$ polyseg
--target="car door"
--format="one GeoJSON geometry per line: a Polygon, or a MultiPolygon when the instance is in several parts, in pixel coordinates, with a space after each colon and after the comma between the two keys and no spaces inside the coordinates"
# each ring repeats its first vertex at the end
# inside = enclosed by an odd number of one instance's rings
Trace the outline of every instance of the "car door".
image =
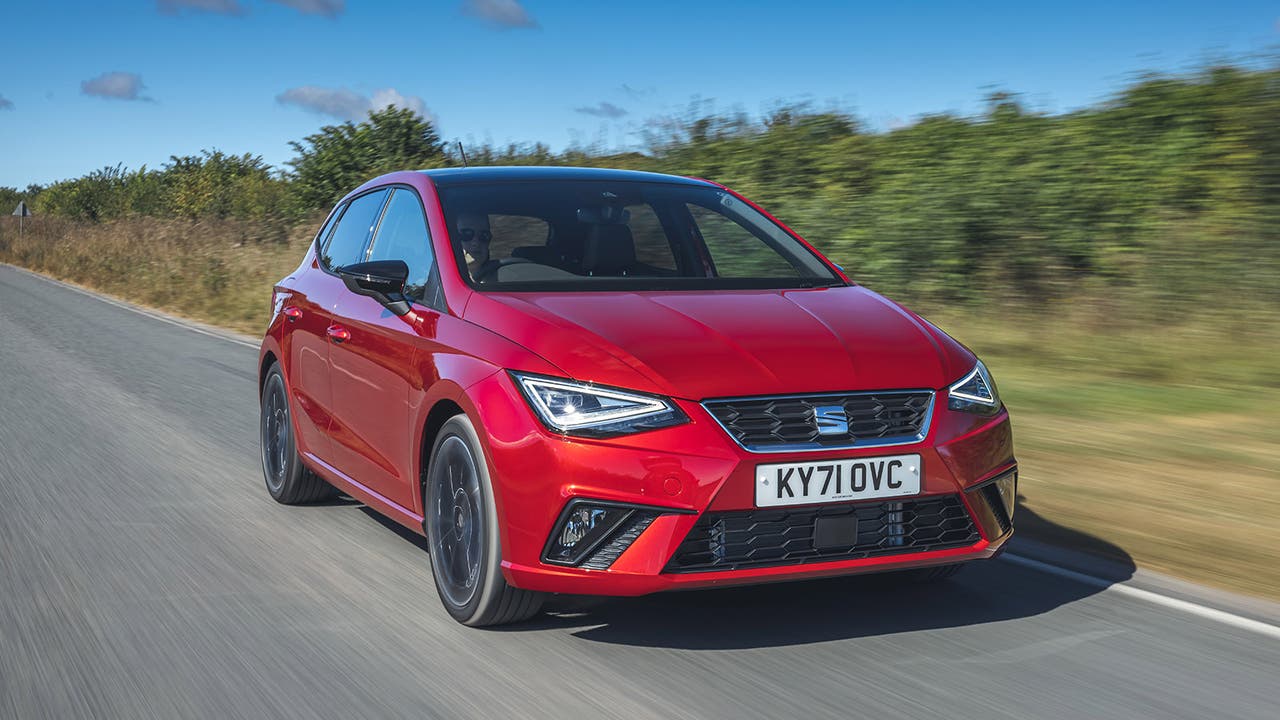
{"type": "Polygon", "coordinates": [[[297,274],[290,288],[290,296],[285,300],[288,367],[291,390],[300,412],[295,413],[301,451],[332,465],[332,445],[330,438],[333,410],[330,375],[330,348],[333,343],[334,311],[346,290],[344,282],[332,271],[337,267],[359,261],[366,249],[368,241],[388,193],[383,189],[354,198],[336,213],[337,220],[331,232],[321,236],[313,265],[305,271],[297,274]]]}
{"type": "Polygon", "coordinates": [[[399,185],[392,193],[368,253],[367,260],[403,260],[410,269],[405,293],[414,301],[412,313],[400,318],[372,298],[347,291],[338,304],[335,321],[346,331],[348,338],[330,346],[331,382],[334,410],[331,434],[336,468],[387,500],[412,511],[419,485],[418,472],[412,465],[414,441],[409,403],[412,389],[431,381],[424,378],[418,360],[428,356],[440,312],[428,305],[437,299],[438,276],[422,204],[415,190],[399,185]]]}

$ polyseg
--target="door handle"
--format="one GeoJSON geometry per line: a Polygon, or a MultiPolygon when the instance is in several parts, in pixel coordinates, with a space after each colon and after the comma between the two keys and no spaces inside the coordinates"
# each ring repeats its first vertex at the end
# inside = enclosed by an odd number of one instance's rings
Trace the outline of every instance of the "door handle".
{"type": "Polygon", "coordinates": [[[350,339],[351,335],[349,331],[342,327],[337,325],[332,325],[327,328],[326,333],[331,340],[337,343],[341,343],[350,339]]]}
{"type": "Polygon", "coordinates": [[[293,306],[289,306],[282,309],[282,314],[290,321],[294,321],[302,317],[303,313],[300,308],[293,306]]]}

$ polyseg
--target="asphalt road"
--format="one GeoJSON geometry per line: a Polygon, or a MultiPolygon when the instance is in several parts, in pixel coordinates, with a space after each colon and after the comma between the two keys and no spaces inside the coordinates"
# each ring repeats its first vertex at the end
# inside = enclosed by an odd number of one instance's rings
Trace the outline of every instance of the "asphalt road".
{"type": "Polygon", "coordinates": [[[350,501],[303,509],[278,506],[265,493],[257,458],[254,349],[123,309],[0,265],[0,718],[284,717],[819,718],[831,717],[1069,718],[1279,718],[1280,639],[1002,560],[974,567],[943,586],[900,588],[878,580],[854,579],[610,601],[561,612],[513,629],[478,631],[457,626],[438,606],[423,544],[350,501]]]}

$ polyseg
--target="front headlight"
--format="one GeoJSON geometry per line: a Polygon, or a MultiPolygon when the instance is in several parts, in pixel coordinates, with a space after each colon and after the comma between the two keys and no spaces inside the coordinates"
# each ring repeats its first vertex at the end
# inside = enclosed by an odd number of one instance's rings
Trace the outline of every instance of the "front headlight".
{"type": "Polygon", "coordinates": [[[973,370],[949,387],[948,407],[953,410],[974,413],[982,415],[993,415],[1000,410],[1001,404],[996,386],[992,377],[983,363],[979,360],[973,370]]]}
{"type": "Polygon", "coordinates": [[[518,373],[511,370],[511,375],[530,406],[548,429],[556,432],[587,437],[604,437],[638,432],[676,425],[688,422],[688,418],[671,400],[661,397],[602,387],[570,380],[518,373]]]}

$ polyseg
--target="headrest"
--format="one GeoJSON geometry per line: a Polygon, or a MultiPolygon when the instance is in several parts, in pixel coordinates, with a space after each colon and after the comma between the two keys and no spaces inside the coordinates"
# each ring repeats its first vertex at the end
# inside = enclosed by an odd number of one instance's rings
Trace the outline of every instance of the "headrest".
{"type": "Polygon", "coordinates": [[[603,205],[580,208],[577,211],[577,218],[580,222],[592,224],[625,224],[629,222],[631,214],[630,210],[614,205],[603,205]]]}
{"type": "Polygon", "coordinates": [[[592,225],[588,235],[582,269],[593,275],[624,275],[636,261],[635,243],[628,225],[610,224],[608,225],[592,225]]]}

